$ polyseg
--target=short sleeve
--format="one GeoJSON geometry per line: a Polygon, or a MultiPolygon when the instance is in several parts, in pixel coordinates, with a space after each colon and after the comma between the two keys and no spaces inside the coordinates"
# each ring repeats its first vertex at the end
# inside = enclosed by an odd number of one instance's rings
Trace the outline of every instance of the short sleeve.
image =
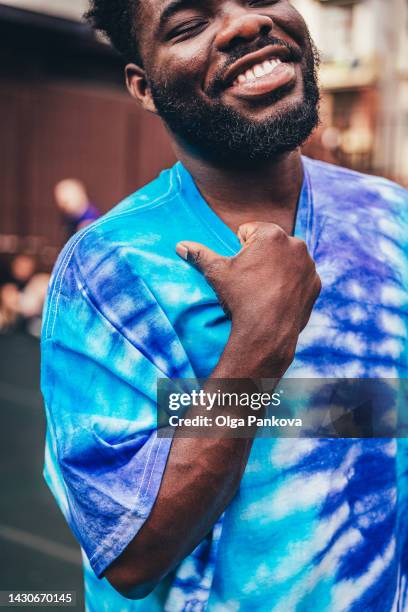
{"type": "Polygon", "coordinates": [[[99,263],[87,283],[74,256],[68,262],[62,258],[53,277],[47,302],[42,341],[42,387],[48,422],[45,476],[70,526],[98,576],[119,556],[141,528],[149,516],[158,493],[172,440],[158,438],[156,428],[156,386],[158,377],[191,375],[187,358],[168,320],[142,280],[130,277],[118,255],[112,276],[112,262],[109,257],[99,263]],[[123,273],[128,283],[123,283],[123,273]]]}

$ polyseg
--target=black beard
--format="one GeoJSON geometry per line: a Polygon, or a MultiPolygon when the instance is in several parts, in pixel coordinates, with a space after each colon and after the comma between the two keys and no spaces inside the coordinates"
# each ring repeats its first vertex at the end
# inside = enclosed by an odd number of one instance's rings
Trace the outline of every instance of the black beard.
{"type": "MultiPolygon", "coordinates": [[[[305,142],[319,122],[319,102],[320,98],[316,72],[319,61],[317,52],[311,40],[309,40],[301,63],[304,85],[304,96],[302,102],[289,105],[278,113],[261,121],[254,121],[247,118],[234,109],[220,101],[219,94],[222,88],[222,75],[217,75],[209,88],[210,103],[190,92],[184,81],[160,82],[150,76],[149,83],[155,104],[159,114],[175,137],[180,143],[199,155],[215,163],[234,166],[250,162],[262,163],[294,150],[305,142]]],[[[229,58],[228,66],[246,54],[271,44],[284,44],[291,52],[291,61],[300,62],[299,54],[286,43],[276,38],[265,37],[254,47],[238,50],[229,58]]],[[[268,102],[272,105],[285,96],[292,86],[281,88],[271,93],[268,102]]]]}

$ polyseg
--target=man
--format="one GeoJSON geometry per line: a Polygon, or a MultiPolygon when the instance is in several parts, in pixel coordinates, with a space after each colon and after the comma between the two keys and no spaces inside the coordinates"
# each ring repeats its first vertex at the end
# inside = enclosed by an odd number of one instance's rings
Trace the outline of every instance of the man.
{"type": "Polygon", "coordinates": [[[76,179],[63,179],[56,184],[54,190],[54,195],[57,206],[63,215],[67,227],[68,239],[76,232],[90,224],[101,216],[100,211],[91,203],[84,184],[80,181],[76,179]]]}
{"type": "Polygon", "coordinates": [[[176,435],[172,441],[156,435],[156,388],[158,378],[201,378],[210,388],[223,379],[226,389],[253,379],[291,377],[399,377],[407,374],[407,261],[403,250],[407,237],[407,192],[394,184],[300,157],[299,148],[319,121],[315,55],[305,22],[289,1],[193,0],[94,0],[90,16],[96,28],[104,30],[128,61],[126,72],[129,91],[146,110],[161,115],[181,161],[71,241],[59,259],[50,289],[43,332],[43,389],[49,421],[45,476],[84,551],[88,610],[299,610],[406,610],[407,571],[403,448],[395,440],[228,438],[190,438],[176,435]]]}

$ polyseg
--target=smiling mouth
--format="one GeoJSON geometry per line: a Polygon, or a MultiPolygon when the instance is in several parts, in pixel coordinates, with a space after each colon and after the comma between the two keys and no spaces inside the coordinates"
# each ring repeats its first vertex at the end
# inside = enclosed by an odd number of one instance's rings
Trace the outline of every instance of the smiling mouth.
{"type": "Polygon", "coordinates": [[[231,68],[226,78],[227,86],[226,91],[238,97],[251,98],[264,95],[272,92],[284,86],[289,86],[295,83],[296,79],[296,69],[295,64],[287,49],[280,47],[270,47],[244,57],[231,68]]]}
{"type": "Polygon", "coordinates": [[[244,72],[238,75],[228,89],[232,93],[244,97],[252,97],[266,94],[276,90],[295,81],[296,77],[295,65],[291,62],[284,62],[277,58],[271,58],[255,65],[244,72]]]}
{"type": "Polygon", "coordinates": [[[264,77],[273,72],[278,66],[282,64],[281,60],[278,58],[273,58],[269,60],[265,60],[263,63],[259,63],[248,69],[243,72],[237,76],[233,83],[234,86],[239,84],[250,83],[256,80],[264,77]]]}

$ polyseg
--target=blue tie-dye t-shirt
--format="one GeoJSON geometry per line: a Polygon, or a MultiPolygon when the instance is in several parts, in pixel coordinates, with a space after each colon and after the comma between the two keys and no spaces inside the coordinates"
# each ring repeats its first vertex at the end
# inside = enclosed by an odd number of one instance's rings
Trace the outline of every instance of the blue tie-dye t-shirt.
{"type": "MultiPolygon", "coordinates": [[[[42,343],[42,385],[48,420],[45,477],[82,548],[84,560],[87,610],[98,612],[145,611],[274,611],[319,612],[408,610],[407,462],[404,440],[376,439],[256,439],[238,492],[207,538],[145,600],[129,601],[117,593],[101,575],[142,528],[156,500],[171,442],[156,436],[156,382],[158,377],[206,377],[214,368],[229,337],[230,325],[213,291],[201,274],[175,254],[175,244],[182,239],[201,242],[223,255],[234,255],[240,247],[237,237],[205,203],[187,170],[179,163],[73,238],[66,246],[54,270],[46,306],[42,343]]],[[[304,180],[299,203],[295,235],[305,240],[318,268],[324,286],[309,323],[301,335],[295,360],[287,376],[312,377],[406,377],[408,373],[408,192],[391,182],[303,158],[304,180]]]]}

